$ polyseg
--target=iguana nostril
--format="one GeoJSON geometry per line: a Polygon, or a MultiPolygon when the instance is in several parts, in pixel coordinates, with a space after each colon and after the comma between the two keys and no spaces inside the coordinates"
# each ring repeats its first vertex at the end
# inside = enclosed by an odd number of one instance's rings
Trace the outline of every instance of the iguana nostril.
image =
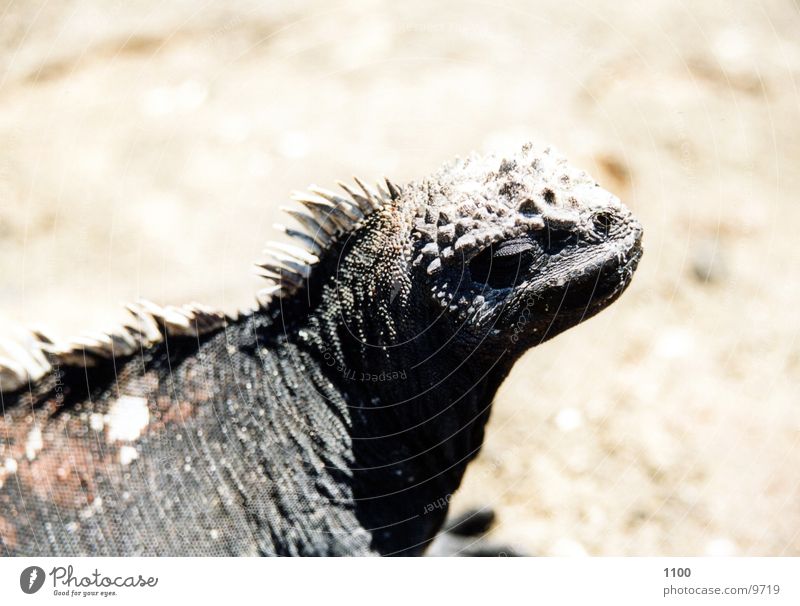
{"type": "Polygon", "coordinates": [[[541,212],[539,207],[534,200],[530,199],[526,199],[521,203],[519,207],[519,211],[523,216],[530,217],[540,216],[541,212]]]}

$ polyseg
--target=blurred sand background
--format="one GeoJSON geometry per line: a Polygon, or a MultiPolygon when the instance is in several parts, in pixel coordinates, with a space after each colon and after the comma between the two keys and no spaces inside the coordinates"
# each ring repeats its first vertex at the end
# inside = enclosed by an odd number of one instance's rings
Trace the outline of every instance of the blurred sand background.
{"type": "Polygon", "coordinates": [[[424,175],[449,158],[476,150],[508,150],[531,138],[550,142],[628,203],[645,225],[645,256],[632,286],[620,302],[593,320],[530,352],[515,369],[497,400],[484,450],[452,504],[455,512],[475,504],[495,507],[499,519],[492,537],[534,554],[661,555],[800,555],[800,279],[800,203],[800,10],[792,0],[618,3],[610,0],[514,2],[203,2],[138,0],[30,2],[0,2],[0,318],[6,325],[42,323],[64,337],[109,326],[122,317],[121,304],[143,296],[165,304],[196,300],[230,310],[250,305],[260,281],[249,270],[291,190],[357,175],[373,180],[387,174],[399,182],[424,175]]]}

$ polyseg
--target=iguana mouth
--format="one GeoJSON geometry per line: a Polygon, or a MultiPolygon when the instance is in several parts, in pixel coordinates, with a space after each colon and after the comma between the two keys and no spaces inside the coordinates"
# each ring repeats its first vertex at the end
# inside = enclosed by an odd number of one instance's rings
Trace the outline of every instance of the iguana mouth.
{"type": "Polygon", "coordinates": [[[585,252],[580,250],[572,265],[571,276],[568,281],[543,284],[534,278],[524,289],[533,294],[532,310],[541,317],[551,317],[557,322],[571,325],[595,314],[619,297],[629,284],[643,253],[641,246],[641,228],[637,225],[632,230],[631,245],[623,252],[613,248],[599,255],[597,250],[585,252]],[[575,321],[569,320],[578,316],[575,321]]]}
{"type": "Polygon", "coordinates": [[[584,269],[568,282],[565,289],[561,289],[555,293],[553,298],[559,300],[559,312],[579,312],[586,317],[593,315],[620,296],[629,285],[634,272],[643,253],[641,246],[641,230],[639,229],[632,247],[626,253],[611,252],[601,257],[591,260],[584,269]]]}

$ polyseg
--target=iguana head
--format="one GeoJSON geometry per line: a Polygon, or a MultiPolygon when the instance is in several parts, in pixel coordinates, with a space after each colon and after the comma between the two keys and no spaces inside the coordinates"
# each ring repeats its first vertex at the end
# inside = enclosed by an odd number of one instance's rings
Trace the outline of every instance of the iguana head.
{"type": "Polygon", "coordinates": [[[511,350],[527,349],[592,316],[618,297],[628,284],[641,256],[641,225],[614,195],[602,189],[586,172],[571,167],[564,158],[549,148],[539,150],[528,144],[511,157],[474,157],[454,162],[426,180],[406,188],[404,195],[418,208],[413,227],[413,282],[424,283],[429,297],[467,342],[478,339],[511,350]]]}
{"type": "MultiPolygon", "coordinates": [[[[478,346],[491,357],[511,351],[510,361],[523,351],[592,316],[616,298],[628,284],[641,255],[641,226],[619,200],[551,149],[527,145],[511,156],[474,156],[448,164],[427,178],[398,188],[390,183],[373,191],[359,182],[360,193],[343,185],[346,197],[314,187],[312,193],[295,196],[310,212],[289,211],[305,226],[305,233],[287,229],[320,259],[311,266],[290,257],[264,266],[268,278],[280,274],[270,292],[301,294],[302,314],[312,318],[332,343],[352,342],[342,352],[355,352],[368,364],[380,369],[429,355],[432,350],[464,356],[478,346]]],[[[297,296],[292,305],[282,305],[284,314],[297,307],[297,296]]]]}

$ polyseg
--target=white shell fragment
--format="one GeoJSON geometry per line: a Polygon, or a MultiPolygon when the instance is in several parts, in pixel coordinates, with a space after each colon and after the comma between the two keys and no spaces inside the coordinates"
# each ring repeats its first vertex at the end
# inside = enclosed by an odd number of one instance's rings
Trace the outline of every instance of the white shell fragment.
{"type": "Polygon", "coordinates": [[[127,396],[122,396],[111,404],[105,419],[105,424],[107,431],[107,438],[109,442],[118,441],[133,441],[138,438],[149,423],[149,411],[146,398],[127,396]]]}
{"type": "Polygon", "coordinates": [[[25,451],[27,459],[30,461],[34,460],[39,451],[43,448],[43,437],[40,429],[37,425],[28,434],[25,445],[25,451]]]}
{"type": "Polygon", "coordinates": [[[135,460],[139,458],[139,454],[137,450],[133,446],[127,445],[122,445],[119,450],[119,461],[121,465],[126,466],[135,460]]]}

